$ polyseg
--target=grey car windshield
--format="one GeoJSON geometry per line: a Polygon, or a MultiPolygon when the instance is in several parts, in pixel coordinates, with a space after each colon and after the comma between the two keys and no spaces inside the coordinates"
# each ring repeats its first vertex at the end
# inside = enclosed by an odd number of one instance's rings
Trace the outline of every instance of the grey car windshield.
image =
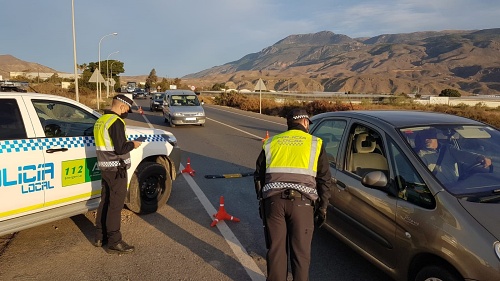
{"type": "Polygon", "coordinates": [[[200,103],[196,95],[172,95],[171,98],[171,105],[174,106],[200,106],[200,103]]]}
{"type": "Polygon", "coordinates": [[[457,196],[473,201],[481,201],[485,198],[494,197],[500,197],[500,170],[495,168],[500,165],[500,131],[489,126],[479,126],[435,125],[437,126],[414,127],[401,129],[401,132],[423,164],[449,192],[457,196]]]}

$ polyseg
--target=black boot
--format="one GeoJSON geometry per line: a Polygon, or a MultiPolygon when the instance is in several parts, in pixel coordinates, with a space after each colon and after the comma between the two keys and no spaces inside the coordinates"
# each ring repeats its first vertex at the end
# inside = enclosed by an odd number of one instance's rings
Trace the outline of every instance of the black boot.
{"type": "Polygon", "coordinates": [[[136,247],[128,245],[127,243],[122,240],[116,244],[108,247],[108,252],[111,253],[119,253],[117,254],[124,253],[130,253],[134,251],[136,247]]]}

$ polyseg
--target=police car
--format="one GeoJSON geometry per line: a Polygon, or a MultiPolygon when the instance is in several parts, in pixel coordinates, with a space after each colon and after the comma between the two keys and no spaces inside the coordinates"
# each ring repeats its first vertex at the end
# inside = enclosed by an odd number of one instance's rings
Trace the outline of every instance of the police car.
{"type": "MultiPolygon", "coordinates": [[[[100,171],[97,166],[96,149],[93,134],[93,126],[101,114],[88,107],[73,100],[58,96],[43,94],[10,92],[12,93],[0,93],[0,236],[27,228],[86,212],[97,208],[100,200],[101,184],[100,171]]],[[[132,166],[128,171],[128,193],[125,203],[129,209],[137,213],[153,213],[168,200],[180,163],[180,150],[174,135],[164,130],[127,126],[126,133],[129,140],[140,138],[145,140],[140,147],[131,151],[132,166]]]]}

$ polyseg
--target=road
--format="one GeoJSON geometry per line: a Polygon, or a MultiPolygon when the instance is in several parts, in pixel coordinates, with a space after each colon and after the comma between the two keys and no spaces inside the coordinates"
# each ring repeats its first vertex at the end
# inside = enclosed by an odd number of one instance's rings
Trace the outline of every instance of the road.
{"type": "MultiPolygon", "coordinates": [[[[261,222],[258,212],[252,177],[217,179],[205,179],[204,174],[228,174],[252,172],[264,138],[267,131],[271,136],[286,130],[285,119],[246,112],[231,108],[208,105],[205,108],[208,119],[205,127],[193,126],[178,126],[171,128],[165,123],[161,112],[149,112],[149,100],[135,100],[144,110],[144,116],[137,113],[129,114],[127,125],[151,126],[171,131],[176,136],[183,151],[182,166],[186,167],[188,158],[195,175],[179,174],[167,205],[154,214],[138,216],[125,209],[122,213],[122,228],[124,239],[136,247],[136,252],[128,255],[109,255],[103,249],[92,246],[95,213],[91,212],[19,232],[10,240],[0,257],[0,280],[265,280],[266,265],[265,258],[266,252],[261,222]],[[214,227],[210,226],[222,195],[224,199],[226,212],[240,219],[240,222],[220,222],[214,227]]],[[[315,231],[313,242],[310,280],[390,280],[390,278],[323,229],[315,231]]]]}

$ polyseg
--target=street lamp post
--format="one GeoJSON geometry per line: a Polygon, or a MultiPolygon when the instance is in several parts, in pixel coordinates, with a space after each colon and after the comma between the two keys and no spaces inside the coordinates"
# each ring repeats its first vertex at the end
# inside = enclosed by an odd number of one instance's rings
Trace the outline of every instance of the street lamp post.
{"type": "Polygon", "coordinates": [[[72,26],[73,40],[73,44],[74,64],[74,75],[75,83],[74,81],[75,87],[75,93],[76,101],[79,102],[79,92],[78,77],[77,64],[76,45],[76,35],[75,30],[74,11],[74,0],[72,0],[72,26]]]}
{"type": "Polygon", "coordinates": [[[113,54],[119,53],[119,51],[115,51],[115,52],[109,54],[106,61],[107,61],[107,69],[106,73],[107,79],[108,80],[106,84],[107,88],[107,98],[109,98],[109,83],[110,79],[109,74],[109,57],[113,54]]]}
{"type": "Polygon", "coordinates": [[[97,76],[97,109],[99,109],[99,106],[101,94],[100,88],[101,90],[99,79],[101,69],[100,50],[102,40],[106,37],[114,35],[112,36],[115,36],[119,34],[115,32],[113,33],[111,33],[104,36],[100,39],[98,49],[98,66],[99,72],[97,76]]]}

